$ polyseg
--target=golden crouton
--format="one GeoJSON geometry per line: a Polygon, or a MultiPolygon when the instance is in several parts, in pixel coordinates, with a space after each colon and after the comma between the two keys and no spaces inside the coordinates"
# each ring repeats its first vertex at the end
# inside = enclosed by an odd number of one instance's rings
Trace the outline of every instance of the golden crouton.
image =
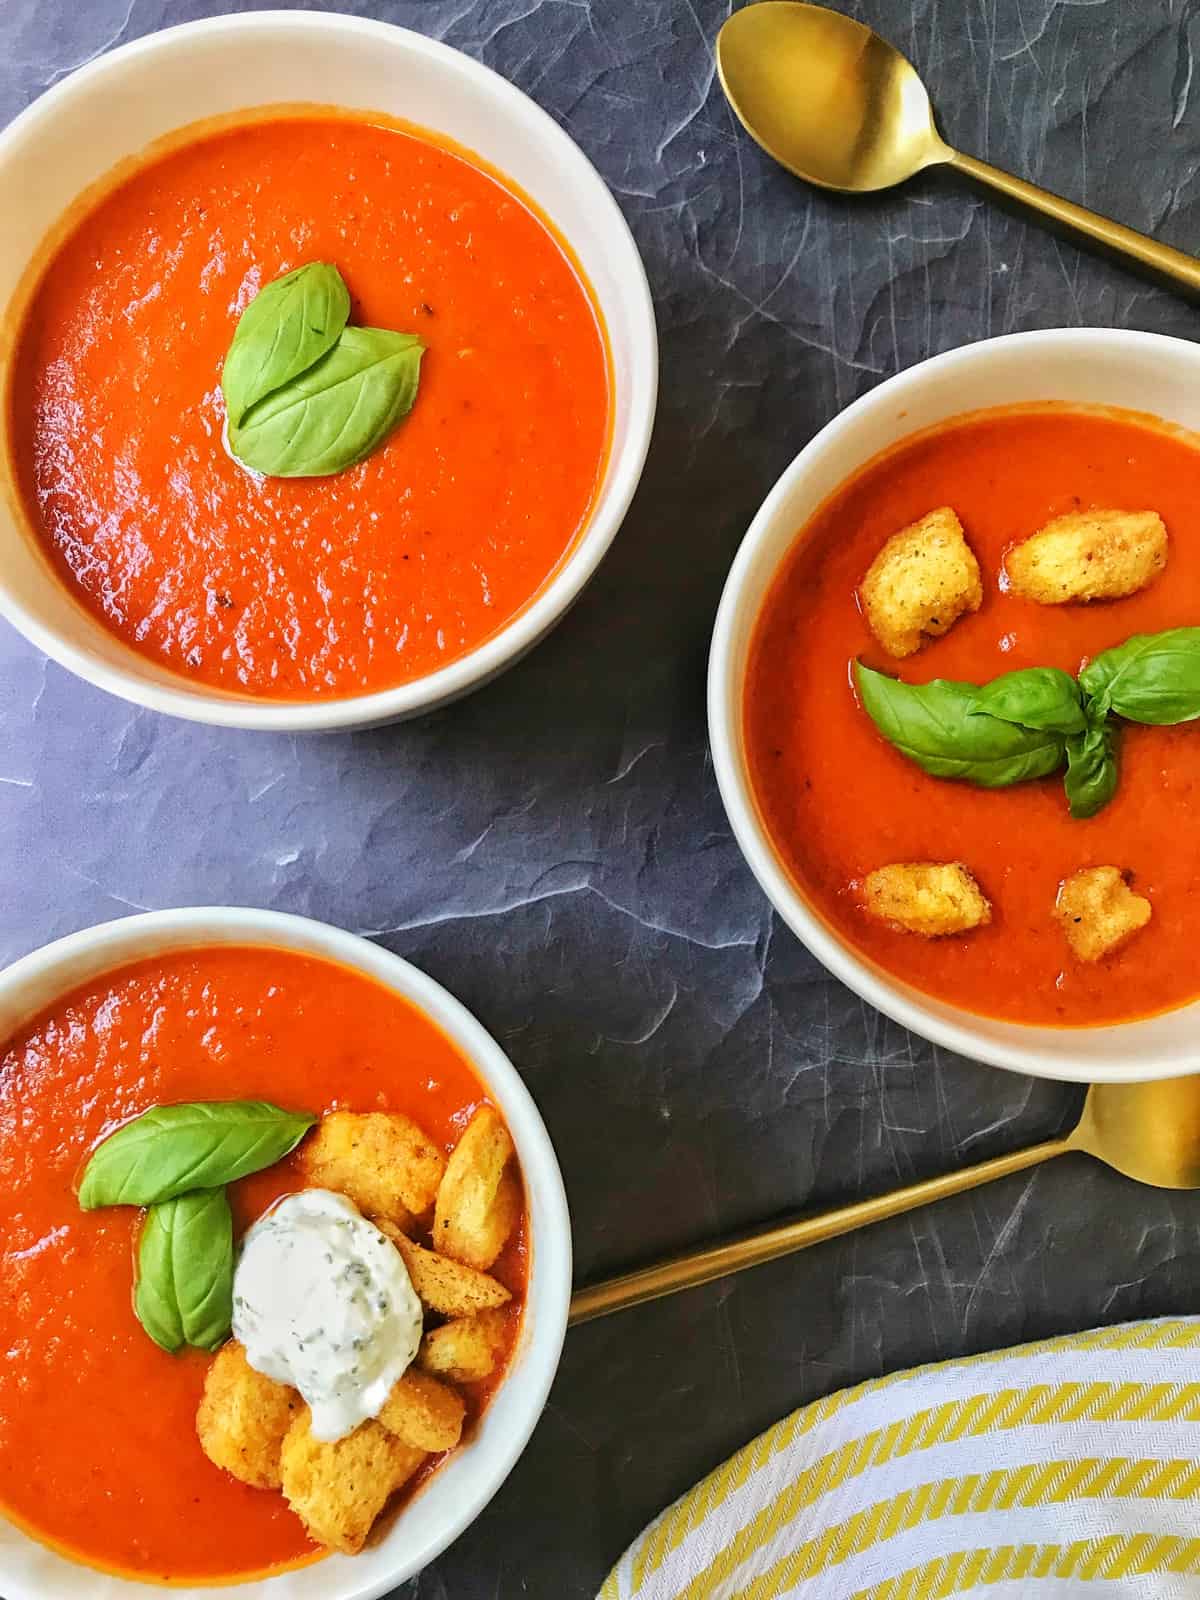
{"type": "Polygon", "coordinates": [[[1130,889],[1123,873],[1113,865],[1079,870],[1065,880],[1060,889],[1054,913],[1062,925],[1072,952],[1082,961],[1095,962],[1116,949],[1151,920],[1151,902],[1130,889]]]}
{"type": "Polygon", "coordinates": [[[511,1299],[510,1291],[489,1275],[423,1247],[411,1240],[385,1219],[375,1218],[376,1225],[393,1241],[404,1260],[413,1287],[425,1308],[450,1317],[460,1317],[503,1305],[511,1299]]]}
{"type": "Polygon", "coordinates": [[[390,1496],[411,1477],[424,1460],[427,1453],[408,1445],[375,1421],[365,1421],[348,1436],[330,1443],[313,1437],[307,1407],[295,1419],[283,1442],[281,1462],[283,1494],[315,1542],[350,1555],[361,1551],[374,1523],[390,1496]]]}
{"type": "Polygon", "coordinates": [[[891,864],[870,872],[863,882],[864,904],[872,916],[929,938],[967,931],[991,922],[991,906],[970,871],[961,863],[912,862],[891,864]]]}
{"type": "Polygon", "coordinates": [[[283,1438],[303,1405],[295,1391],[259,1373],[249,1365],[241,1344],[231,1340],[218,1351],[206,1374],[203,1395],[197,1412],[197,1430],[204,1453],[217,1465],[251,1486],[270,1489],[280,1487],[280,1455],[283,1438]]]}
{"type": "Polygon", "coordinates": [[[1120,598],[1133,594],[1149,583],[1165,567],[1167,558],[1167,532],[1160,516],[1152,511],[1092,510],[1061,515],[1008,553],[1004,564],[1011,592],[1046,605],[1120,598]]]}
{"type": "Polygon", "coordinates": [[[424,1334],[416,1362],[425,1371],[456,1383],[469,1383],[481,1381],[491,1376],[503,1356],[507,1342],[509,1317],[502,1308],[451,1321],[424,1334]]]}
{"type": "Polygon", "coordinates": [[[521,1213],[522,1193],[512,1140],[498,1112],[485,1104],[474,1115],[450,1156],[437,1196],[432,1238],[438,1252],[484,1271],[498,1258],[521,1213]]]}
{"type": "Polygon", "coordinates": [[[333,1112],[322,1120],[305,1149],[305,1168],[311,1183],[348,1196],[364,1213],[390,1218],[403,1227],[430,1210],[446,1167],[445,1156],[417,1125],[402,1114],[333,1112]]]}
{"type": "Polygon", "coordinates": [[[456,1391],[424,1373],[410,1370],[397,1381],[378,1415],[379,1422],[407,1444],[423,1451],[438,1453],[455,1448],[461,1436],[465,1412],[464,1400],[456,1391]]]}
{"type": "Polygon", "coordinates": [[[944,635],[964,613],[978,611],[983,600],[979,565],[965,538],[959,518],[950,507],[940,507],[890,537],[875,558],[862,581],[860,592],[869,627],[883,648],[894,657],[906,657],[920,649],[927,639],[944,635]]]}

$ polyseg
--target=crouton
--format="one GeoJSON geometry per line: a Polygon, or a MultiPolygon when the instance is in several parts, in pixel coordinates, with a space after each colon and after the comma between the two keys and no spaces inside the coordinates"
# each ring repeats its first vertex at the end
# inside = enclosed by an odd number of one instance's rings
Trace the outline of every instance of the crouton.
{"type": "Polygon", "coordinates": [[[423,1247],[410,1239],[386,1219],[375,1218],[376,1225],[393,1241],[405,1262],[413,1287],[425,1308],[450,1317],[460,1317],[503,1305],[511,1299],[510,1291],[489,1275],[423,1247]]]}
{"type": "Polygon", "coordinates": [[[961,863],[914,862],[890,864],[870,872],[862,884],[865,907],[872,916],[929,938],[964,932],[991,922],[991,906],[970,871],[961,863]]]}
{"type": "Polygon", "coordinates": [[[374,1523],[390,1496],[410,1478],[426,1458],[426,1452],[406,1444],[376,1421],[366,1421],[341,1440],[322,1442],[312,1435],[310,1414],[306,1406],[294,1421],[283,1442],[281,1458],[282,1491],[292,1509],[299,1516],[310,1536],[321,1545],[351,1555],[361,1551],[374,1523]]]}
{"type": "Polygon", "coordinates": [[[479,1382],[491,1376],[502,1358],[507,1344],[509,1317],[502,1308],[451,1321],[424,1334],[416,1363],[424,1371],[456,1383],[479,1382]]]}
{"type": "Polygon", "coordinates": [[[485,1105],[478,1109],[450,1155],[437,1195],[432,1236],[434,1247],[442,1254],[483,1271],[490,1267],[500,1254],[520,1215],[522,1202],[521,1183],[516,1171],[514,1145],[501,1117],[493,1107],[485,1105]]]}
{"type": "Polygon", "coordinates": [[[249,1365],[241,1344],[231,1340],[218,1351],[206,1374],[203,1394],[197,1413],[197,1430],[202,1448],[210,1460],[246,1484],[269,1490],[281,1486],[280,1457],[283,1438],[303,1405],[296,1391],[259,1373],[249,1365]]]}
{"type": "Polygon", "coordinates": [[[378,1421],[408,1445],[432,1453],[438,1453],[455,1448],[461,1436],[465,1412],[464,1400],[456,1391],[423,1372],[410,1370],[397,1381],[378,1415],[378,1421]]]}
{"type": "Polygon", "coordinates": [[[869,627],[883,648],[893,657],[904,658],[919,650],[928,639],[944,635],[964,613],[978,611],[982,602],[982,585],[978,561],[966,541],[959,518],[950,507],[940,507],[890,537],[875,558],[861,583],[860,593],[869,627]]]}
{"type": "Polygon", "coordinates": [[[1151,920],[1152,912],[1151,901],[1131,891],[1123,873],[1116,866],[1100,866],[1077,871],[1062,883],[1054,913],[1062,925],[1070,948],[1077,958],[1086,962],[1095,962],[1115,950],[1151,920]]]}
{"type": "Polygon", "coordinates": [[[1009,551],[1004,564],[1009,588],[1013,593],[1046,605],[1127,597],[1146,586],[1165,567],[1167,559],[1167,533],[1161,517],[1153,511],[1094,510],[1071,513],[1054,519],[1036,533],[1009,551]]]}
{"type": "Polygon", "coordinates": [[[411,1119],[399,1114],[334,1112],[323,1119],[309,1141],[303,1159],[310,1183],[348,1196],[364,1213],[389,1218],[404,1228],[431,1208],[446,1166],[444,1155],[411,1119]]]}

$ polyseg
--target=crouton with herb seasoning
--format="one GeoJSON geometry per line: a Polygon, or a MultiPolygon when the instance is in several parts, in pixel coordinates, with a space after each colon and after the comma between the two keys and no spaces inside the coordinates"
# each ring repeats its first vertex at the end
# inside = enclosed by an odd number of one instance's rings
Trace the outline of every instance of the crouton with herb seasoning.
{"type": "Polygon", "coordinates": [[[363,1114],[339,1111],[324,1117],[304,1148],[303,1161],[310,1184],[346,1195],[366,1215],[388,1218],[404,1229],[431,1209],[445,1170],[445,1156],[417,1124],[403,1114],[374,1112],[363,1114]]]}
{"type": "Polygon", "coordinates": [[[424,1371],[455,1383],[479,1382],[491,1377],[502,1357],[508,1340],[508,1313],[501,1308],[450,1321],[424,1334],[417,1359],[418,1366],[424,1371]]]}
{"type": "Polygon", "coordinates": [[[372,1527],[391,1495],[410,1479],[425,1460],[427,1452],[407,1444],[375,1420],[363,1422],[349,1435],[330,1443],[313,1437],[310,1415],[306,1406],[294,1421],[283,1442],[281,1454],[282,1492],[315,1542],[346,1554],[357,1554],[365,1544],[372,1527]]]}
{"type": "Polygon", "coordinates": [[[504,1122],[492,1106],[484,1105],[477,1110],[449,1157],[436,1200],[432,1239],[437,1252],[483,1271],[496,1261],[516,1224],[522,1209],[521,1182],[516,1170],[514,1145],[504,1122]]]}
{"type": "Polygon", "coordinates": [[[303,1405],[296,1391],[263,1375],[250,1366],[241,1343],[231,1340],[218,1351],[206,1374],[203,1395],[197,1412],[197,1431],[204,1453],[217,1465],[252,1487],[269,1489],[281,1486],[280,1462],[282,1441],[303,1405]]]}
{"type": "Polygon", "coordinates": [[[1072,952],[1081,962],[1096,962],[1117,949],[1151,920],[1152,908],[1150,901],[1132,891],[1124,873],[1115,866],[1108,865],[1079,870],[1062,882],[1055,908],[1055,915],[1062,926],[1072,952]]]}
{"type": "Polygon", "coordinates": [[[863,901],[868,912],[874,918],[928,938],[936,938],[968,931],[991,922],[991,905],[969,870],[961,863],[908,862],[891,864],[871,871],[863,881],[863,901]]]}
{"type": "Polygon", "coordinates": [[[506,1304],[512,1298],[509,1290],[494,1277],[419,1245],[385,1219],[375,1218],[376,1224],[396,1246],[405,1262],[414,1289],[425,1308],[449,1317],[462,1317],[506,1304]]]}
{"type": "Polygon", "coordinates": [[[1036,533],[1009,551],[1004,563],[1010,592],[1046,605],[1124,598],[1142,589],[1165,568],[1167,557],[1167,531],[1157,512],[1102,509],[1074,512],[1055,518],[1036,533]]]}
{"type": "Polygon", "coordinates": [[[378,1414],[378,1421],[407,1444],[432,1453],[438,1453],[455,1448],[461,1436],[465,1414],[465,1402],[456,1391],[428,1374],[410,1369],[398,1380],[378,1414]]]}
{"type": "Polygon", "coordinates": [[[978,561],[967,542],[957,514],[949,506],[938,508],[890,537],[876,556],[860,585],[860,593],[867,621],[877,640],[892,657],[904,658],[918,651],[929,639],[944,635],[962,615],[978,610],[982,602],[982,585],[978,561]]]}

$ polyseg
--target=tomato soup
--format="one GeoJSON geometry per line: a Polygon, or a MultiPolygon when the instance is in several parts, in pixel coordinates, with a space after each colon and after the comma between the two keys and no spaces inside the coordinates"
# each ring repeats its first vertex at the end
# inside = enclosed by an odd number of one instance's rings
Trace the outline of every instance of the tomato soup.
{"type": "MultiPolygon", "coordinates": [[[[35,1536],[93,1565],[159,1581],[217,1581],[315,1560],[317,1551],[279,1493],[249,1488],[213,1465],[200,1449],[195,1416],[210,1358],[196,1350],[168,1356],[141,1330],[132,1308],[133,1259],[139,1214],[129,1207],[81,1212],[73,1192],[77,1173],[92,1146],[115,1125],[157,1104],[203,1099],[263,1099],[297,1110],[399,1111],[413,1118],[444,1149],[453,1145],[485,1093],[465,1059],[433,1023],[397,995],[346,968],[272,948],[214,948],[172,955],[119,970],[62,1000],[2,1049],[0,1060],[0,1234],[5,1290],[0,1309],[0,1507],[35,1536]]],[[[301,1178],[295,1158],[234,1185],[231,1195],[238,1232],[301,1178]]],[[[518,1296],[524,1289],[526,1253],[523,1222],[492,1271],[518,1296]]],[[[497,1379],[465,1388],[469,1416],[477,1417],[497,1379]]]]}
{"type": "Polygon", "coordinates": [[[131,647],[200,684],[259,697],[307,700],[382,690],[433,672],[477,647],[520,613],[548,580],[586,523],[601,478],[609,435],[608,356],[594,303],[568,250],[529,202],[496,175],[423,134],[371,118],[314,110],[211,130],[156,156],[115,186],[79,220],[49,261],[23,318],[8,399],[14,473],[29,520],[69,589],[131,647]],[[264,284],[318,259],[337,266],[351,291],[351,322],[417,334],[427,347],[414,411],[365,462],[329,478],[262,478],[243,469],[224,448],[220,372],[240,313],[264,284]]]}
{"type": "Polygon", "coordinates": [[[821,508],[785,561],[757,623],[745,688],[745,742],[756,800],[777,849],[801,890],[839,935],[891,973],[938,998],[981,1013],[1027,1023],[1078,1025],[1109,1023],[1180,1005],[1200,994],[1200,858],[1188,840],[1200,794],[1200,725],[1123,728],[1120,783],[1114,801],[1089,821],[1069,818],[1061,777],[989,791],[928,776],[885,741],[856,702],[849,671],[854,660],[914,683],[937,677],[982,682],[1010,669],[1052,665],[1076,674],[1086,659],[1136,633],[1200,623],[1200,449],[1192,439],[1137,414],[1047,406],[977,414],[912,438],[863,469],[821,508]],[[1059,514],[1095,506],[1158,511],[1171,538],[1167,568],[1148,588],[1124,601],[1045,607],[1003,591],[999,578],[1006,550],[1059,514]],[[983,574],[983,607],[903,662],[892,661],[874,640],[858,605],[857,587],[887,537],[942,504],[956,509],[983,574]],[[963,861],[992,901],[992,923],[963,936],[929,940],[868,920],[855,886],[874,867],[911,860],[963,861]],[[1153,920],[1124,949],[1092,966],[1072,959],[1053,911],[1061,880],[1082,867],[1111,864],[1131,874],[1134,890],[1152,902],[1153,920]]]}

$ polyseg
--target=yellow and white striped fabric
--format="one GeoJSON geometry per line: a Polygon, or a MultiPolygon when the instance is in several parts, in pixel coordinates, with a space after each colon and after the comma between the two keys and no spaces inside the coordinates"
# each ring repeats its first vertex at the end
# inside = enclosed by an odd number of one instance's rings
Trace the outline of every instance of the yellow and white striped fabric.
{"type": "Polygon", "coordinates": [[[1200,1317],[1149,1321],[1070,1336],[952,1363],[925,1367],[847,1389],[795,1412],[756,1439],[663,1513],[628,1550],[601,1590],[600,1600],[940,1600],[969,1595],[992,1600],[1196,1600],[1200,1592],[1200,1317]]]}

